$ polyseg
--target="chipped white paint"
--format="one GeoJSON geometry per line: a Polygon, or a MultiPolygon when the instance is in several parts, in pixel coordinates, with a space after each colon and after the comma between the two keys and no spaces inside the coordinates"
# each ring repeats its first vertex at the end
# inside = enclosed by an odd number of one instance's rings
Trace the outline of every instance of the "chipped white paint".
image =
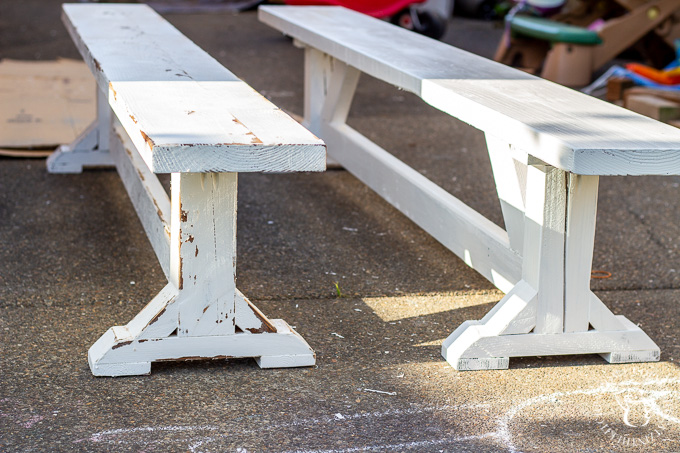
{"type": "Polygon", "coordinates": [[[254,357],[262,368],[315,365],[315,354],[306,342],[282,320],[269,320],[235,287],[237,171],[322,171],[325,163],[324,144],[206,54],[145,5],[86,5],[64,4],[64,20],[79,50],[95,75],[100,89],[98,120],[71,146],[61,148],[48,162],[48,170],[59,173],[80,172],[86,166],[115,164],[169,283],[134,319],[124,326],[113,326],[89,349],[88,357],[92,373],[98,376],[148,374],[153,361],[254,357]],[[172,192],[169,198],[154,173],[172,172],[172,192]]]}
{"type": "Polygon", "coordinates": [[[599,353],[609,362],[659,361],[659,348],[642,330],[623,317],[613,315],[589,289],[599,175],[680,174],[680,130],[563,87],[343,8],[262,6],[259,19],[294,38],[297,45],[305,49],[305,124],[328,143],[329,155],[507,294],[481,321],[466,321],[443,343],[442,354],[458,370],[508,368],[509,357],[519,356],[599,353]],[[507,233],[346,124],[346,120],[361,71],[412,92],[431,105],[485,132],[507,233]]]}

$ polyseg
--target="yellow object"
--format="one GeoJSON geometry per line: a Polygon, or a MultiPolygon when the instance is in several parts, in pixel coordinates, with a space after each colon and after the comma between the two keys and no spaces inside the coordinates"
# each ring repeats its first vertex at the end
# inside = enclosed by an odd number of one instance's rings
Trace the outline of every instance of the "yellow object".
{"type": "Polygon", "coordinates": [[[654,20],[658,17],[659,13],[659,8],[655,6],[654,6],[647,11],[647,16],[650,20],[654,20]]]}

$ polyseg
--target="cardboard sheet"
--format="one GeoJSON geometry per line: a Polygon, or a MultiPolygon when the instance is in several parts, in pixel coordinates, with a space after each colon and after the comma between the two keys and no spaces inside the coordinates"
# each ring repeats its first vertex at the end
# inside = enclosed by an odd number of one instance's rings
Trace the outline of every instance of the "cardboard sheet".
{"type": "Polygon", "coordinates": [[[94,79],[86,65],[80,61],[61,59],[56,61],[26,61],[4,60],[0,61],[0,154],[9,155],[44,155],[47,148],[55,148],[59,145],[71,143],[96,117],[95,84],[94,79]]]}

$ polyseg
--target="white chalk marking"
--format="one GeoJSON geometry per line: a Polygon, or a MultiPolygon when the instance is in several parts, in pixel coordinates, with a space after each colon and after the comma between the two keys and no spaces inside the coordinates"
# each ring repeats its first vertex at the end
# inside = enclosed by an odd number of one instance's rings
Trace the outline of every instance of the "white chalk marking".
{"type": "MultiPolygon", "coordinates": [[[[613,383],[606,383],[596,388],[584,390],[578,390],[567,392],[558,392],[536,396],[527,400],[511,408],[499,421],[498,436],[511,453],[518,453],[509,426],[515,416],[524,409],[535,404],[543,403],[574,395],[620,395],[628,392],[632,392],[648,396],[648,410],[652,413],[665,420],[680,425],[680,418],[665,413],[659,406],[657,402],[660,398],[674,397],[680,400],[680,392],[672,390],[656,390],[639,388],[657,385],[680,384],[680,379],[674,378],[648,380],[640,382],[631,380],[621,382],[617,384],[613,383]]],[[[624,410],[622,421],[627,425],[627,415],[624,410]]]]}
{"type": "Polygon", "coordinates": [[[25,428],[29,429],[35,424],[43,420],[45,418],[42,416],[37,415],[32,417],[27,421],[19,424],[25,428]]]}
{"type": "Polygon", "coordinates": [[[124,428],[102,431],[92,434],[90,438],[76,440],[74,443],[76,443],[88,440],[94,442],[107,441],[106,437],[132,434],[134,433],[143,432],[174,431],[176,432],[206,430],[213,431],[220,429],[216,426],[161,426],[157,427],[148,427],[124,428]]]}
{"type": "Polygon", "coordinates": [[[397,451],[404,448],[423,447],[432,446],[477,440],[493,437],[498,437],[496,432],[479,435],[463,436],[457,436],[433,440],[416,441],[396,444],[381,444],[343,449],[317,450],[297,450],[285,452],[286,453],[348,453],[360,451],[373,451],[377,450],[392,451],[397,451]]]}
{"type": "Polygon", "coordinates": [[[369,392],[377,393],[382,394],[390,395],[394,396],[397,395],[397,392],[390,392],[377,390],[365,388],[364,391],[369,392]]]}
{"type": "MultiPolygon", "coordinates": [[[[466,410],[471,409],[489,408],[491,404],[472,404],[468,405],[451,405],[416,407],[403,410],[397,409],[378,412],[347,414],[337,413],[331,416],[303,419],[281,424],[263,426],[256,429],[240,431],[240,434],[256,433],[261,435],[263,431],[279,430],[291,427],[307,425],[314,425],[332,423],[349,423],[356,420],[388,417],[411,416],[425,413],[466,410]]],[[[87,441],[113,443],[117,444],[126,443],[118,438],[142,432],[152,433],[165,431],[194,433],[198,431],[217,431],[220,427],[207,425],[209,426],[171,426],[149,427],[125,428],[102,431],[93,434],[88,438],[77,440],[73,443],[87,441]]],[[[230,433],[217,433],[212,436],[204,436],[187,439],[191,443],[187,448],[193,453],[199,452],[199,448],[222,438],[227,438],[234,435],[230,433]]],[[[451,441],[464,441],[466,437],[447,439],[451,441]]],[[[390,446],[360,447],[363,448],[390,448],[390,446]]],[[[438,440],[421,442],[440,442],[438,440]]],[[[481,436],[486,438],[492,434],[481,436]]],[[[176,442],[176,438],[171,441],[176,442]]]]}

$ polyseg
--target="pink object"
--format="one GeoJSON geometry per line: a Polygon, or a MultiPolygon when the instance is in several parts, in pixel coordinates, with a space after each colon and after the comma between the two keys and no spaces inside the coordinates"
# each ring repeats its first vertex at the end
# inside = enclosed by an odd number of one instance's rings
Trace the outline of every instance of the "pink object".
{"type": "Polygon", "coordinates": [[[598,32],[602,29],[605,24],[604,20],[600,18],[591,23],[587,28],[588,30],[598,32]]]}
{"type": "Polygon", "coordinates": [[[284,0],[287,5],[318,5],[341,6],[375,17],[381,18],[394,16],[404,9],[414,4],[422,3],[426,0],[284,0]]]}

